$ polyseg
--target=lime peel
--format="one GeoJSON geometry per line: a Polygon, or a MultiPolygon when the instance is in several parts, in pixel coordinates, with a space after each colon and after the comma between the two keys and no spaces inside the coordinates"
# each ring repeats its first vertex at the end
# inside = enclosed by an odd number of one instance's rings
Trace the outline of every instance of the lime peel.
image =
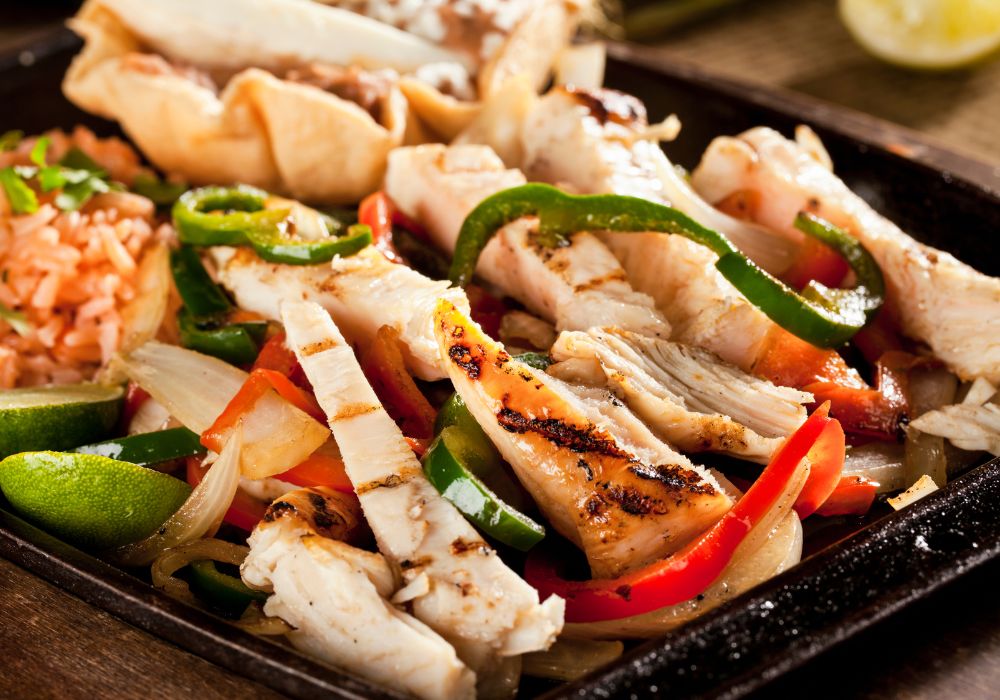
{"type": "Polygon", "coordinates": [[[17,512],[49,532],[69,542],[94,550],[105,550],[140,540],[155,531],[184,503],[192,490],[187,484],[173,477],[147,468],[97,455],[50,452],[27,452],[10,456],[0,462],[0,490],[17,512]]]}

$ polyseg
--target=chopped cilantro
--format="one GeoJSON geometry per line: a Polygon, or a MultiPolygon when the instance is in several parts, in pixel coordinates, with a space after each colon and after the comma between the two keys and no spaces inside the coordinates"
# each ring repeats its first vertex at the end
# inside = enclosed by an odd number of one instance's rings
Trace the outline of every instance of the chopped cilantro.
{"type": "Polygon", "coordinates": [[[28,214],[36,212],[39,206],[36,194],[12,167],[0,169],[0,183],[15,214],[28,214]]]}

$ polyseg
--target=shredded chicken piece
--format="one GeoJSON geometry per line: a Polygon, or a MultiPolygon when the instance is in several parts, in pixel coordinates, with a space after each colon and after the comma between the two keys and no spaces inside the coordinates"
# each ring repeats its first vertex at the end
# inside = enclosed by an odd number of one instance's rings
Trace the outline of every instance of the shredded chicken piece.
{"type": "Polygon", "coordinates": [[[293,492],[274,502],[249,538],[250,552],[240,569],[244,580],[250,585],[271,593],[264,607],[265,614],[283,619],[294,629],[286,635],[296,648],[391,688],[429,700],[474,698],[475,675],[458,659],[451,645],[427,626],[388,601],[399,587],[395,572],[382,555],[361,550],[328,536],[336,531],[323,526],[330,514],[342,511],[340,502],[330,502],[332,492],[313,489],[293,492]]]}
{"type": "Polygon", "coordinates": [[[815,156],[815,148],[805,147],[768,128],[759,127],[748,131],[735,138],[723,137],[714,140],[693,175],[694,184],[705,198],[716,203],[736,193],[754,193],[754,204],[745,212],[754,220],[798,243],[803,235],[792,227],[796,216],[801,210],[813,213],[851,232],[866,246],[883,270],[889,297],[898,315],[903,333],[930,346],[933,353],[965,381],[983,376],[994,383],[1000,382],[1000,279],[983,274],[943,252],[919,243],[882,216],[851,190],[815,156]]]}
{"type": "Polygon", "coordinates": [[[562,333],[551,352],[557,363],[548,369],[550,374],[608,388],[642,418],[665,441],[687,452],[714,451],[766,463],[783,442],[806,418],[805,405],[812,401],[811,394],[775,385],[747,374],[701,349],[612,329],[591,328],[588,332],[562,333]]]}

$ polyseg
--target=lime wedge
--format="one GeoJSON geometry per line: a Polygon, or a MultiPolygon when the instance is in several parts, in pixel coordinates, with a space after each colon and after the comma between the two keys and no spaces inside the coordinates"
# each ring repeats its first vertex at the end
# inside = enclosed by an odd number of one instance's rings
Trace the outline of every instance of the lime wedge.
{"type": "Polygon", "coordinates": [[[60,450],[99,440],[106,437],[117,421],[121,407],[123,392],[122,388],[91,384],[33,387],[0,391],[0,458],[19,452],[38,450],[60,450]]]}
{"type": "Polygon", "coordinates": [[[903,67],[935,70],[963,67],[979,61],[1000,48],[1000,0],[840,0],[839,6],[842,20],[855,39],[868,51],[880,59],[903,67]]]}
{"type": "Polygon", "coordinates": [[[96,455],[49,452],[29,452],[9,456],[0,463],[0,489],[16,511],[52,534],[86,548],[104,550],[141,540],[159,527],[184,503],[192,489],[185,482],[154,470],[96,455]]]}

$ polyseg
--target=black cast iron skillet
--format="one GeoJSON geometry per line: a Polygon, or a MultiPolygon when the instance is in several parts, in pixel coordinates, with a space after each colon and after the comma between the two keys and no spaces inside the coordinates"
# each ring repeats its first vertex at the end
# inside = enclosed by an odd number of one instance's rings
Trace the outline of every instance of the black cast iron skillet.
{"type": "MultiPolygon", "coordinates": [[[[765,686],[768,682],[1000,554],[1000,459],[974,467],[939,491],[896,514],[881,506],[868,518],[830,522],[806,541],[814,549],[801,564],[662,638],[636,646],[621,659],[579,681],[559,687],[525,678],[520,695],[551,698],[651,696],[738,698],[765,686]]],[[[685,126],[680,139],[666,148],[673,160],[691,167],[712,137],[766,124],[788,133],[797,123],[807,123],[819,133],[847,184],[915,237],[952,253],[990,275],[1000,274],[993,238],[1000,229],[1000,175],[995,168],[941,149],[908,131],[859,114],[801,97],[721,79],[688,65],[663,62],[653,49],[612,45],[607,84],[640,96],[654,119],[676,112],[685,126]]],[[[139,579],[53,538],[12,514],[0,499],[0,555],[134,625],[292,697],[393,698],[397,695],[314,661],[279,644],[244,633],[216,617],[166,597],[139,579]]],[[[0,131],[17,127],[31,132],[83,123],[103,133],[116,133],[114,126],[76,110],[62,98],[58,84],[79,42],[67,32],[57,32],[10,56],[0,56],[0,131]]]]}

